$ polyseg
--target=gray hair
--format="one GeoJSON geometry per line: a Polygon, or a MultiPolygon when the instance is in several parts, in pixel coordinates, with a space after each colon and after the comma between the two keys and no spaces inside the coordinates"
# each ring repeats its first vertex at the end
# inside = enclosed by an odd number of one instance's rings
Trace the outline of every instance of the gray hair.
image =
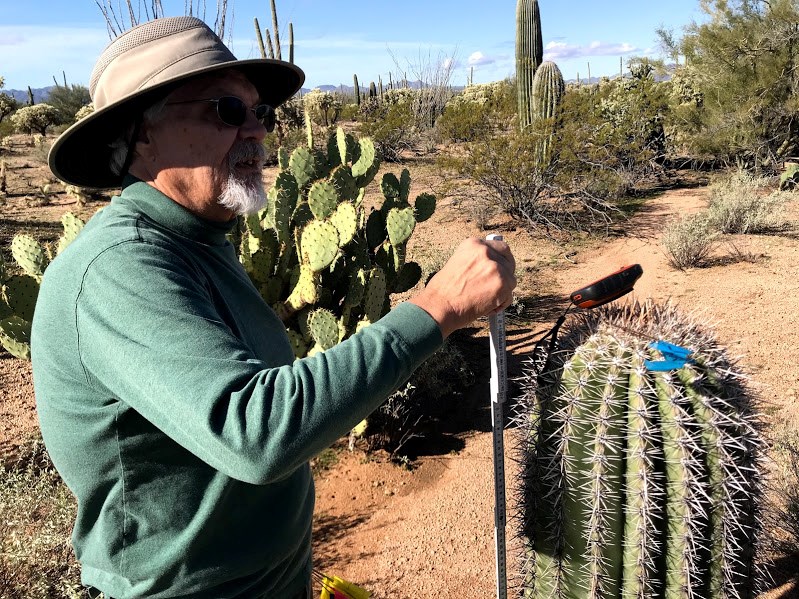
{"type": "MultiPolygon", "coordinates": [[[[111,152],[109,163],[110,170],[116,175],[123,175],[122,170],[126,163],[128,156],[128,152],[132,150],[136,140],[130,139],[134,134],[135,122],[131,122],[119,136],[112,142],[109,145],[111,152]]],[[[161,117],[168,98],[164,97],[150,106],[141,114],[142,124],[149,124],[157,122],[161,117]]]]}

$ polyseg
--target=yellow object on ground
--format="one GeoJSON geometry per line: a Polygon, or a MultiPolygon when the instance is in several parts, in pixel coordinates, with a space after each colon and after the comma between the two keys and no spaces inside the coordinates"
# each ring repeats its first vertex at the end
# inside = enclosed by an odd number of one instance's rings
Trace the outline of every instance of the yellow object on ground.
{"type": "Polygon", "coordinates": [[[322,588],[320,599],[370,599],[371,593],[360,587],[352,583],[346,581],[336,576],[332,576],[323,574],[320,581],[322,588]]]}

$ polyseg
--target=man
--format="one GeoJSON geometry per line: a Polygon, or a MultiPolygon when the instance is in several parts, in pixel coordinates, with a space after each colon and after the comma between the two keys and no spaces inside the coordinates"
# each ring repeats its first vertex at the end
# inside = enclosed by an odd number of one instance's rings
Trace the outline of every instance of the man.
{"type": "Polygon", "coordinates": [[[81,565],[83,583],[114,598],[304,598],[310,595],[313,488],[308,461],[376,408],[454,330],[510,304],[514,285],[514,261],[505,243],[466,240],[421,293],[348,340],[312,358],[295,361],[283,325],[263,301],[243,271],[226,237],[239,213],[255,211],[263,205],[261,142],[273,119],[273,108],[297,92],[305,76],[294,66],[277,60],[237,60],[205,24],[189,16],[155,20],[131,29],[111,43],[98,60],[90,84],[96,111],[65,132],[51,150],[50,167],[61,180],[88,187],[123,187],[122,194],[89,222],[80,237],[47,268],[33,322],[32,351],[35,390],[42,433],[55,465],[79,501],[72,542],[81,565]]]}

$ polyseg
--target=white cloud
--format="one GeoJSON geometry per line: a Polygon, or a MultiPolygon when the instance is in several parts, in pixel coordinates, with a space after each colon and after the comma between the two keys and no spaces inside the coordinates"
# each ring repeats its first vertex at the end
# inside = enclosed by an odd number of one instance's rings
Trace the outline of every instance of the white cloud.
{"type": "Polygon", "coordinates": [[[471,54],[468,58],[468,64],[472,66],[480,66],[492,64],[496,62],[496,58],[485,56],[481,51],[476,51],[471,54]]]}
{"type": "Polygon", "coordinates": [[[54,75],[60,82],[63,70],[66,74],[68,83],[75,84],[88,85],[91,71],[98,56],[110,41],[105,27],[53,26],[18,26],[0,26],[0,44],[4,49],[5,60],[0,68],[0,75],[5,77],[7,89],[24,89],[28,86],[35,88],[52,85],[54,75]]]}
{"type": "Polygon", "coordinates": [[[571,45],[564,42],[556,41],[552,41],[547,44],[544,50],[544,58],[547,60],[555,60],[560,59],[564,60],[592,56],[612,56],[625,55],[633,53],[640,52],[640,49],[626,42],[618,43],[610,43],[594,41],[587,45],[571,45]]]}

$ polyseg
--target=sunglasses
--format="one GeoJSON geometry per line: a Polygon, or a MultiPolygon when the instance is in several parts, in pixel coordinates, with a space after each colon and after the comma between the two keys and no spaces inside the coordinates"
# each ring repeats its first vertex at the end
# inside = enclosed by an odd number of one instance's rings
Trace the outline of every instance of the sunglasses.
{"type": "Polygon", "coordinates": [[[234,96],[223,96],[223,97],[211,99],[201,99],[170,102],[168,104],[180,104],[200,102],[208,102],[216,104],[216,111],[220,120],[227,125],[235,127],[240,127],[245,123],[248,111],[252,111],[255,115],[256,119],[270,132],[274,130],[276,122],[276,117],[275,110],[271,105],[265,104],[260,104],[251,108],[246,105],[242,99],[234,96]]]}

